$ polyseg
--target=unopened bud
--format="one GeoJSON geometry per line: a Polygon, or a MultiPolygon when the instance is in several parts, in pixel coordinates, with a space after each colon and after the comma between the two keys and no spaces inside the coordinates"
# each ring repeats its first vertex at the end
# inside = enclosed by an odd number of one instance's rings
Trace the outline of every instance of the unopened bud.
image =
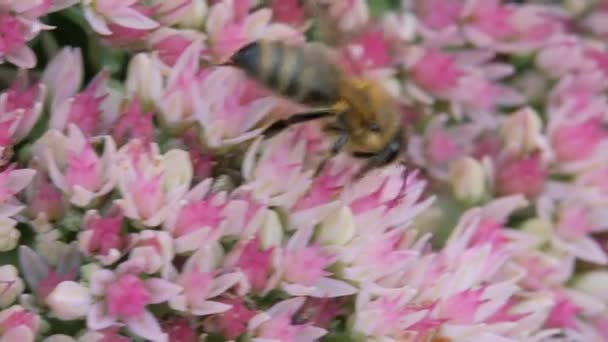
{"type": "Polygon", "coordinates": [[[262,249],[268,249],[272,247],[278,246],[282,243],[283,235],[283,229],[278,215],[274,210],[269,210],[266,215],[265,219],[260,232],[261,244],[262,249]]]}
{"type": "Polygon", "coordinates": [[[349,242],[353,237],[355,233],[355,224],[352,213],[349,207],[345,206],[332,213],[321,222],[319,234],[318,238],[320,243],[326,245],[343,245],[349,242]]]}
{"type": "Polygon", "coordinates": [[[478,203],[482,198],[486,188],[486,181],[484,169],[480,162],[473,158],[469,157],[464,157],[452,163],[449,173],[449,181],[452,187],[453,194],[455,198],[461,201],[469,203],[478,203]]]}
{"type": "Polygon", "coordinates": [[[505,149],[512,153],[522,155],[535,151],[538,147],[542,132],[542,121],[536,112],[530,108],[525,108],[512,114],[503,124],[500,132],[505,149]]]}
{"type": "Polygon", "coordinates": [[[54,316],[62,320],[73,320],[85,317],[90,309],[91,303],[91,298],[89,289],[74,281],[63,281],[46,297],[45,301],[54,316]]]}
{"type": "Polygon", "coordinates": [[[128,66],[126,83],[127,93],[130,95],[137,95],[145,110],[154,103],[155,100],[159,98],[162,90],[162,76],[156,61],[150,56],[144,53],[139,53],[132,58],[128,66]]]}

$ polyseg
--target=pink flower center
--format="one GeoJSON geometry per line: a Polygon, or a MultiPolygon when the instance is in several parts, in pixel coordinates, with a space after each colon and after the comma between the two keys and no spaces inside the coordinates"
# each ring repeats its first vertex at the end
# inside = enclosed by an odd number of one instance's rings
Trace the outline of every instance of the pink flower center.
{"type": "Polygon", "coordinates": [[[582,310],[576,304],[566,297],[562,295],[558,295],[557,301],[545,322],[545,328],[568,328],[575,329],[577,325],[577,316],[582,310]]]}
{"type": "Polygon", "coordinates": [[[97,96],[96,93],[101,86],[105,78],[104,74],[100,74],[93,80],[86,90],[75,96],[71,105],[70,111],[68,115],[68,122],[76,124],[84,134],[90,136],[94,135],[101,117],[101,112],[100,108],[101,102],[108,96],[106,95],[97,96]]]}
{"type": "Polygon", "coordinates": [[[164,324],[164,330],[169,336],[169,341],[192,342],[197,342],[197,334],[195,330],[191,325],[187,319],[181,317],[172,320],[164,324]]]}
{"type": "Polygon", "coordinates": [[[145,309],[145,306],[149,303],[151,296],[150,292],[144,285],[141,279],[140,279],[134,275],[128,274],[120,277],[113,283],[108,286],[106,295],[107,309],[109,314],[120,317],[127,318],[136,317],[142,315],[145,309]]]}
{"type": "Polygon", "coordinates": [[[520,193],[532,198],[535,197],[542,191],[547,172],[542,164],[539,153],[520,159],[512,159],[505,162],[497,169],[497,187],[498,193],[505,195],[520,193]]]}
{"type": "Polygon", "coordinates": [[[88,142],[79,153],[70,152],[68,156],[67,169],[65,173],[65,178],[69,187],[79,186],[92,192],[99,190],[103,183],[103,171],[100,158],[99,158],[96,153],[88,142]]]}
{"type": "Polygon", "coordinates": [[[36,318],[35,314],[29,312],[25,310],[19,310],[12,313],[5,319],[0,323],[0,332],[7,332],[12,329],[16,328],[20,326],[25,326],[32,330],[34,329],[35,325],[35,318],[36,318]]]}
{"type": "Polygon", "coordinates": [[[38,96],[39,85],[35,84],[28,88],[22,86],[22,81],[18,77],[15,81],[7,91],[6,106],[6,111],[9,112],[18,109],[29,109],[33,107],[35,103],[38,96]]]}
{"type": "Polygon", "coordinates": [[[112,135],[117,143],[121,145],[126,143],[130,140],[135,139],[139,139],[143,144],[147,145],[152,142],[154,134],[154,126],[152,120],[152,112],[143,113],[138,99],[134,99],[127,110],[121,115],[112,128],[112,135]]]}
{"type": "Polygon", "coordinates": [[[455,86],[462,73],[458,68],[454,57],[435,49],[431,49],[426,52],[414,66],[411,73],[414,81],[424,88],[432,92],[441,92],[449,89],[455,86]]]}
{"type": "Polygon", "coordinates": [[[300,0],[271,0],[271,7],[273,12],[273,16],[274,20],[296,26],[304,22],[306,18],[306,14],[300,0]]]}
{"type": "Polygon", "coordinates": [[[42,175],[42,179],[38,185],[36,192],[28,206],[28,210],[31,216],[35,217],[41,213],[45,213],[48,220],[55,220],[59,218],[63,215],[65,207],[63,202],[62,193],[54,187],[54,186],[48,179],[46,175],[42,175]]]}
{"type": "Polygon", "coordinates": [[[490,243],[494,247],[498,247],[507,241],[507,239],[504,235],[502,231],[504,227],[499,223],[493,221],[489,219],[482,219],[473,237],[471,238],[470,245],[473,246],[485,243],[490,243]]]}
{"type": "Polygon", "coordinates": [[[255,315],[254,311],[248,309],[241,300],[235,298],[233,299],[224,299],[222,302],[231,306],[231,308],[227,311],[218,316],[218,323],[221,333],[228,339],[235,340],[242,334],[247,331],[247,325],[251,318],[255,315]]]}
{"type": "Polygon", "coordinates": [[[224,219],[224,215],[222,214],[223,206],[217,206],[212,203],[213,198],[209,198],[194,202],[189,203],[180,210],[179,217],[175,226],[175,236],[182,236],[202,228],[207,227],[211,229],[216,229],[224,219]]]}
{"type": "Polygon", "coordinates": [[[162,190],[162,175],[158,175],[150,179],[145,179],[141,174],[134,182],[131,189],[133,198],[138,209],[139,215],[144,218],[149,218],[156,214],[164,202],[164,194],[162,190]]]}
{"type": "Polygon", "coordinates": [[[451,322],[458,324],[470,324],[474,322],[475,315],[479,306],[488,300],[481,300],[484,289],[482,288],[476,290],[469,290],[458,293],[454,295],[442,303],[442,317],[447,319],[451,322]]]}
{"type": "Polygon", "coordinates": [[[323,255],[320,246],[313,246],[293,251],[286,251],[284,259],[284,264],[286,265],[284,277],[288,281],[304,285],[312,285],[320,278],[328,274],[324,270],[329,264],[330,261],[328,257],[323,255]]]}
{"type": "Polygon", "coordinates": [[[102,255],[107,255],[112,249],[121,250],[124,245],[124,241],[121,235],[122,223],[122,216],[116,217],[104,217],[91,219],[87,228],[94,230],[89,245],[89,249],[91,253],[98,253],[102,255]]]}
{"type": "Polygon", "coordinates": [[[19,20],[12,16],[7,14],[0,14],[0,54],[5,54],[10,53],[22,47],[25,43],[25,33],[22,25],[19,20]]]}
{"type": "Polygon", "coordinates": [[[499,0],[487,0],[478,2],[474,14],[473,12],[472,21],[477,28],[493,38],[500,39],[506,38],[512,34],[514,30],[511,21],[510,22],[513,11],[506,6],[501,5],[499,0]]]}
{"type": "Polygon", "coordinates": [[[315,178],[309,192],[306,196],[299,199],[295,206],[295,210],[304,210],[325,204],[332,200],[343,186],[345,179],[345,177],[349,170],[348,168],[334,174],[331,173],[327,167],[319,176],[315,178]]]}
{"type": "Polygon", "coordinates": [[[264,251],[259,251],[259,240],[257,237],[248,242],[248,243],[243,250],[237,262],[236,266],[244,272],[248,279],[254,291],[262,291],[266,285],[271,265],[271,258],[274,251],[274,247],[264,251]]]}

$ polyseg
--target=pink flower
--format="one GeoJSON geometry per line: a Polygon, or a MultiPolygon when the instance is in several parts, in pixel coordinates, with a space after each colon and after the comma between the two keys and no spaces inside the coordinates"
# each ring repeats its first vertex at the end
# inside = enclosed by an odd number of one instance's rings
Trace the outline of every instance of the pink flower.
{"type": "Polygon", "coordinates": [[[162,303],[174,297],[180,291],[180,287],[166,280],[150,277],[144,280],[133,274],[127,273],[113,273],[108,270],[102,269],[94,272],[91,276],[91,294],[99,299],[93,306],[87,317],[87,328],[95,330],[99,330],[109,328],[120,322],[124,323],[127,329],[138,336],[153,341],[165,341],[167,337],[161,329],[160,325],[152,313],[147,309],[147,305],[162,303]]]}
{"type": "Polygon", "coordinates": [[[269,276],[272,269],[272,257],[275,252],[275,248],[262,249],[258,236],[245,244],[235,265],[235,268],[244,273],[245,276],[253,292],[261,292],[266,288],[269,276]]]}
{"type": "Polygon", "coordinates": [[[37,314],[30,312],[18,305],[14,305],[0,312],[0,336],[6,341],[16,341],[33,342],[37,336],[40,328],[41,320],[37,314]]]}
{"type": "Polygon", "coordinates": [[[295,0],[272,0],[270,4],[272,11],[274,20],[283,23],[293,26],[297,27],[303,25],[307,20],[305,8],[299,1],[295,0]]]}
{"type": "Polygon", "coordinates": [[[203,254],[195,254],[190,257],[181,273],[177,276],[176,283],[180,285],[182,289],[177,295],[170,299],[169,304],[173,309],[199,316],[204,316],[226,312],[231,306],[212,299],[219,296],[234,286],[240,281],[241,277],[240,273],[226,273],[222,274],[218,271],[210,269],[209,260],[202,260],[203,254]]]}
{"type": "Polygon", "coordinates": [[[210,50],[216,59],[222,61],[231,55],[242,46],[251,41],[262,38],[274,40],[302,41],[301,33],[289,26],[281,23],[271,23],[272,10],[268,8],[263,8],[248,15],[249,9],[249,1],[237,0],[224,0],[215,4],[210,8],[206,25],[206,29],[209,36],[210,50]]]}
{"type": "Polygon", "coordinates": [[[418,16],[422,23],[431,29],[436,30],[440,30],[457,24],[457,21],[463,8],[462,0],[423,0],[416,3],[416,8],[418,16]]]}
{"type": "Polygon", "coordinates": [[[305,141],[299,140],[295,146],[287,143],[295,132],[289,131],[284,134],[280,134],[269,140],[263,141],[260,136],[249,148],[243,163],[243,177],[248,183],[244,185],[243,190],[252,191],[254,197],[264,203],[272,205],[280,205],[288,208],[294,205],[298,198],[306,192],[311,183],[312,171],[304,171],[304,160],[306,156],[305,141]]]}
{"type": "Polygon", "coordinates": [[[536,153],[522,158],[509,158],[500,162],[497,168],[496,181],[496,189],[498,193],[504,195],[521,193],[531,198],[535,197],[540,194],[543,189],[547,172],[541,158],[540,154],[536,153]]]}
{"type": "Polygon", "coordinates": [[[277,303],[265,312],[259,313],[250,320],[248,327],[254,337],[252,341],[271,341],[294,342],[310,342],[317,341],[326,334],[326,330],[317,327],[309,323],[301,324],[296,324],[292,323],[292,316],[304,305],[305,298],[301,297],[296,297],[277,303]]]}
{"type": "Polygon", "coordinates": [[[257,89],[259,85],[247,79],[245,75],[231,68],[219,68],[211,71],[202,79],[200,91],[205,96],[201,100],[196,119],[206,133],[205,140],[209,146],[214,147],[236,144],[253,138],[260,134],[261,128],[254,128],[264,118],[278,105],[279,101],[276,97],[266,95],[250,97],[252,93],[261,93],[257,89]],[[216,84],[223,84],[221,88],[216,84]]]}
{"type": "Polygon", "coordinates": [[[170,213],[178,207],[179,201],[189,188],[192,176],[192,167],[185,151],[173,150],[161,155],[156,145],[152,145],[150,150],[146,150],[139,140],[132,140],[118,151],[117,158],[117,166],[114,170],[118,179],[118,185],[122,198],[115,201],[122,209],[126,217],[136,221],[139,226],[152,227],[157,226],[164,222],[170,213]]]}
{"type": "Polygon", "coordinates": [[[110,137],[104,137],[104,151],[102,156],[98,156],[92,147],[91,143],[75,125],[71,124],[68,129],[68,135],[66,136],[54,130],[49,131],[40,140],[43,157],[48,169],[49,175],[55,186],[68,196],[70,202],[76,206],[85,207],[97,199],[107,194],[114,188],[115,182],[112,171],[116,148],[113,141],[110,137]],[[55,150],[41,143],[46,139],[58,139],[60,150],[55,150]]]}
{"type": "Polygon", "coordinates": [[[127,141],[131,139],[139,139],[144,145],[148,145],[152,142],[154,135],[154,127],[152,119],[153,112],[149,112],[143,113],[142,110],[139,99],[135,98],[128,105],[126,105],[119,118],[114,124],[112,128],[112,136],[118,145],[126,144],[127,141]]]}
{"type": "Polygon", "coordinates": [[[343,53],[350,70],[356,73],[362,73],[367,69],[371,69],[384,68],[390,66],[391,62],[390,49],[390,43],[381,30],[377,29],[371,29],[361,34],[347,47],[343,53]]]}
{"type": "Polygon", "coordinates": [[[592,155],[601,141],[608,136],[605,130],[602,126],[601,118],[596,116],[577,123],[564,123],[556,127],[553,132],[551,139],[556,154],[558,159],[563,162],[569,162],[576,161],[587,158],[592,155]]]}
{"type": "Polygon", "coordinates": [[[60,190],[55,187],[46,173],[38,167],[34,161],[31,165],[38,168],[33,180],[26,189],[25,194],[28,205],[27,210],[29,216],[35,220],[31,223],[39,230],[45,231],[49,229],[48,225],[50,221],[55,221],[61,219],[66,212],[67,208],[66,200],[60,190]]]}
{"type": "Polygon", "coordinates": [[[250,320],[255,316],[255,312],[249,309],[242,300],[234,298],[230,299],[225,299],[220,301],[223,303],[230,306],[230,309],[212,318],[211,323],[216,326],[220,333],[229,339],[234,340],[247,331],[247,326],[250,320]]]}
{"type": "Polygon", "coordinates": [[[143,230],[133,237],[134,242],[132,247],[129,252],[129,258],[120,265],[122,270],[132,273],[138,273],[153,274],[160,273],[161,277],[168,278],[176,272],[172,263],[175,253],[171,237],[167,232],[152,230],[143,230]]]}
{"type": "Polygon", "coordinates": [[[513,14],[513,10],[506,5],[497,0],[486,0],[484,1],[472,0],[473,5],[470,4],[467,15],[470,22],[468,27],[470,39],[475,35],[485,35],[491,39],[501,40],[507,38],[512,35],[514,30],[511,18],[513,14]]]}
{"type": "Polygon", "coordinates": [[[432,92],[443,92],[451,88],[455,87],[462,72],[458,68],[455,57],[449,55],[434,49],[427,51],[421,56],[416,64],[412,67],[411,72],[412,78],[422,87],[432,92]]]}
{"type": "Polygon", "coordinates": [[[15,207],[16,201],[15,195],[25,188],[33,179],[36,171],[32,169],[16,169],[14,165],[6,168],[0,172],[0,212],[5,212],[12,211],[11,209],[15,207]]]}
{"type": "MultiPolygon", "coordinates": [[[[186,30],[174,30],[176,29],[162,27],[151,34],[148,38],[148,43],[151,49],[157,52],[160,60],[168,66],[174,66],[180,58],[184,51],[195,42],[204,41],[205,36],[200,33],[201,32],[186,30]]],[[[201,53],[207,52],[204,49],[201,53]]]]}
{"type": "Polygon", "coordinates": [[[92,27],[97,33],[107,36],[112,35],[117,28],[121,28],[139,30],[149,30],[157,28],[160,25],[146,15],[144,9],[138,4],[136,0],[105,0],[97,1],[87,0],[83,2],[85,16],[92,27]],[[114,31],[110,27],[114,25],[114,31]]]}
{"type": "Polygon", "coordinates": [[[206,179],[188,192],[180,202],[180,207],[170,214],[164,224],[164,229],[168,231],[172,234],[177,253],[182,253],[194,251],[209,242],[219,239],[223,231],[223,225],[226,217],[224,210],[227,202],[225,196],[211,193],[212,179],[206,179]]]}
{"type": "Polygon", "coordinates": [[[80,266],[80,259],[78,253],[77,246],[73,244],[60,256],[55,268],[51,268],[48,261],[44,259],[30,248],[23,245],[19,247],[18,255],[19,265],[29,289],[35,289],[35,295],[38,303],[44,303],[49,294],[62,282],[76,279],[80,266]]]}
{"type": "Polygon", "coordinates": [[[280,283],[283,289],[289,294],[293,296],[307,296],[321,298],[328,298],[346,296],[356,293],[357,289],[348,283],[344,281],[336,279],[325,269],[332,264],[335,259],[317,245],[313,244],[309,244],[311,237],[313,227],[308,227],[295,232],[288,242],[286,247],[283,251],[282,257],[275,261],[275,272],[268,282],[267,289],[274,289],[276,283],[280,283]]]}
{"type": "Polygon", "coordinates": [[[545,322],[545,326],[549,328],[572,328],[576,329],[577,326],[576,317],[582,310],[570,299],[564,294],[560,293],[556,293],[555,296],[556,303],[551,311],[549,316],[545,322]]]}
{"type": "Polygon", "coordinates": [[[169,341],[196,342],[198,337],[196,330],[189,321],[189,320],[183,317],[175,317],[170,320],[163,323],[163,331],[168,334],[169,341]]]}
{"type": "Polygon", "coordinates": [[[195,120],[196,116],[201,110],[201,103],[200,94],[204,94],[201,89],[201,81],[202,73],[199,62],[202,46],[200,41],[195,41],[182,53],[171,70],[166,86],[160,98],[156,99],[160,114],[159,118],[162,127],[172,132],[180,133],[191,127],[195,120]]]}
{"type": "MultiPolygon", "coordinates": [[[[0,112],[8,114],[9,116],[14,115],[14,120],[16,120],[16,126],[11,134],[13,143],[16,143],[24,139],[30,132],[39,119],[42,112],[46,91],[46,87],[40,83],[36,83],[28,86],[27,81],[27,74],[21,73],[15,79],[11,85],[4,93],[0,94],[0,112]]],[[[1,137],[0,139],[0,146],[4,145],[1,137]]],[[[10,122],[0,119],[6,123],[10,122]]]]}
{"type": "Polygon", "coordinates": [[[0,64],[4,62],[5,60],[21,68],[28,69],[33,68],[36,63],[36,57],[33,52],[25,43],[33,38],[37,33],[34,23],[30,23],[17,17],[5,12],[0,12],[0,31],[3,32],[2,37],[0,37],[0,64]]]}
{"type": "Polygon", "coordinates": [[[114,206],[106,216],[102,216],[95,210],[87,211],[83,220],[84,230],[79,233],[78,239],[81,252],[88,256],[93,256],[104,265],[109,265],[117,261],[124,254],[135,238],[132,234],[127,236],[121,232],[123,223],[123,216],[119,209],[114,206]]]}
{"type": "Polygon", "coordinates": [[[70,124],[74,124],[87,136],[92,136],[97,134],[102,113],[101,103],[107,97],[105,83],[108,77],[107,71],[103,71],[95,77],[84,91],[72,97],[65,100],[54,108],[50,118],[49,127],[61,130],[66,130],[70,124]]]}

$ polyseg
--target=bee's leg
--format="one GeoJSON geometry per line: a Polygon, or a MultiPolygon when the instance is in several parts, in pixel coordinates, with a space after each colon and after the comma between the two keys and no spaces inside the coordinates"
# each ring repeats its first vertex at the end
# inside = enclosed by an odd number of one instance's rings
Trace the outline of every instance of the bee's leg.
{"type": "Polygon", "coordinates": [[[292,125],[305,122],[319,119],[331,116],[336,114],[332,111],[327,109],[320,109],[314,111],[302,113],[295,114],[285,119],[277,121],[272,124],[264,130],[262,134],[268,138],[273,136],[292,125]]]}
{"type": "Polygon", "coordinates": [[[388,144],[385,149],[376,154],[368,153],[355,152],[353,156],[360,158],[365,158],[369,161],[360,169],[355,178],[359,178],[372,169],[389,163],[397,158],[402,148],[400,140],[395,140],[388,144]]]}
{"type": "Polygon", "coordinates": [[[337,140],[335,141],[330,150],[330,155],[324,159],[322,161],[317,169],[315,173],[315,177],[316,176],[323,170],[326,165],[328,161],[338,154],[344,147],[347,143],[349,139],[349,138],[348,134],[344,131],[340,131],[340,135],[339,135],[337,140]]]}

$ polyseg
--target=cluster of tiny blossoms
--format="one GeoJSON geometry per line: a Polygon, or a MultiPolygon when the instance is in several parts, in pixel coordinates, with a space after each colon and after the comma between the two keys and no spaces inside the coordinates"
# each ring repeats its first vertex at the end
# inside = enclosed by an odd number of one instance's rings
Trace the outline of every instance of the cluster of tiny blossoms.
{"type": "Polygon", "coordinates": [[[343,39],[335,55],[348,71],[383,84],[399,102],[408,139],[405,162],[376,169],[359,178],[354,176],[361,162],[341,153],[317,173],[331,143],[316,122],[297,125],[269,139],[260,133],[272,120],[292,114],[299,107],[271,93],[234,68],[208,66],[223,61],[244,44],[260,39],[306,42],[317,27],[304,0],[0,0],[0,76],[11,83],[0,95],[0,341],[65,341],[243,341],[268,342],[351,341],[401,342],[460,341],[608,341],[608,45],[608,0],[502,2],[497,0],[393,0],[391,10],[374,11],[379,1],[349,0],[315,1],[343,39]],[[67,12],[104,50],[127,52],[129,59],[124,80],[102,68],[91,78],[85,77],[86,55],[79,46],[61,46],[45,65],[38,64],[32,47],[40,33],[57,30],[44,19],[67,12]]]}

